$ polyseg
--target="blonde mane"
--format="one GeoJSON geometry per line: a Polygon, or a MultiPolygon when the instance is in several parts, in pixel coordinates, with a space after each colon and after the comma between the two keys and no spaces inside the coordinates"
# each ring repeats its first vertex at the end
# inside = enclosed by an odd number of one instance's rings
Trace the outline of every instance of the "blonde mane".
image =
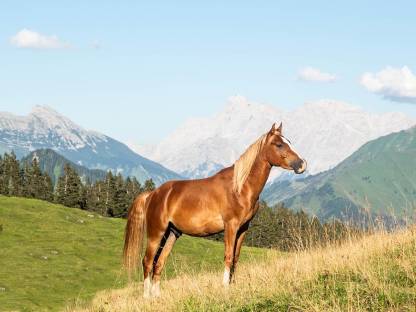
{"type": "Polygon", "coordinates": [[[267,135],[264,134],[252,144],[249,147],[240,157],[234,164],[233,187],[234,191],[239,194],[251,171],[253,165],[263,146],[264,146],[265,140],[267,135]]]}

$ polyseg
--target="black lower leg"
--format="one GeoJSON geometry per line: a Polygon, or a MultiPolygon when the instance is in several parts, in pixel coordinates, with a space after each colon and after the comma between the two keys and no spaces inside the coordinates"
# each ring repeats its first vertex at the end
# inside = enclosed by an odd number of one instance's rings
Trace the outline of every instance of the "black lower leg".
{"type": "Polygon", "coordinates": [[[182,232],[177,229],[172,223],[169,223],[169,225],[161,240],[159,247],[153,261],[153,269],[157,263],[161,253],[163,253],[162,252],[170,233],[172,232],[175,236],[177,238],[179,238],[182,234],[182,232]]]}

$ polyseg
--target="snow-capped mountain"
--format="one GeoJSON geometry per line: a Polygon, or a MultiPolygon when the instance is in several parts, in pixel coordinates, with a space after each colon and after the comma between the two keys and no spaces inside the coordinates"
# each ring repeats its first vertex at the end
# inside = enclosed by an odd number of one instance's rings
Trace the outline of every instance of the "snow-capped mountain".
{"type": "MultiPolygon", "coordinates": [[[[273,123],[283,121],[283,127],[284,135],[289,138],[296,149],[308,162],[308,174],[314,174],[327,170],[333,167],[350,155],[364,143],[380,136],[411,127],[416,122],[404,114],[395,112],[379,114],[370,113],[346,103],[332,100],[323,100],[311,103],[307,103],[293,111],[288,112],[273,106],[264,105],[253,103],[240,96],[230,98],[223,111],[212,117],[191,119],[186,122],[161,142],[155,146],[136,147],[136,151],[187,177],[195,178],[208,176],[224,166],[231,165],[248,146],[252,142],[269,129],[273,123]]],[[[282,171],[277,169],[272,172],[271,180],[281,175],[282,171]]]]}
{"type": "Polygon", "coordinates": [[[0,112],[0,153],[13,150],[18,157],[23,157],[33,150],[45,148],[53,149],[70,160],[80,165],[96,169],[110,170],[127,175],[135,176],[142,181],[152,177],[156,183],[179,177],[177,174],[152,161],[137,154],[122,143],[102,134],[84,129],[77,125],[69,119],[50,108],[45,106],[36,106],[28,116],[18,116],[5,112],[0,112]]]}

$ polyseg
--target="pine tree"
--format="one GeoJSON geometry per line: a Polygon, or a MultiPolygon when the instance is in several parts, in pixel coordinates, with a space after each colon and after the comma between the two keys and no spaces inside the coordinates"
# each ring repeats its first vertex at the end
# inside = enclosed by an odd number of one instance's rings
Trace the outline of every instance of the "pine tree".
{"type": "Polygon", "coordinates": [[[80,178],[76,171],[67,163],[64,167],[64,173],[58,180],[55,192],[55,197],[57,202],[66,206],[71,207],[81,207],[81,199],[80,199],[82,183],[80,178]]]}
{"type": "Polygon", "coordinates": [[[155,188],[155,184],[153,180],[154,179],[149,179],[145,181],[144,187],[144,191],[153,191],[155,188]]]}
{"type": "Polygon", "coordinates": [[[68,186],[67,193],[66,198],[67,196],[67,201],[66,205],[70,207],[80,207],[80,201],[81,189],[82,185],[81,180],[78,174],[73,168],[68,165],[67,167],[68,180],[68,186]]]}
{"type": "Polygon", "coordinates": [[[54,192],[54,201],[57,203],[63,204],[65,199],[66,187],[66,177],[63,175],[62,174],[57,180],[54,192]]]}
{"type": "Polygon", "coordinates": [[[38,198],[48,201],[53,201],[54,196],[53,195],[53,186],[51,177],[47,174],[46,173],[42,175],[41,183],[41,187],[39,191],[40,193],[40,197],[38,198]]]}
{"type": "Polygon", "coordinates": [[[88,202],[88,186],[86,183],[85,185],[81,184],[80,188],[79,199],[79,207],[82,209],[87,210],[88,208],[87,204],[88,202]]]}
{"type": "Polygon", "coordinates": [[[121,174],[120,173],[116,176],[115,181],[115,185],[114,194],[113,205],[112,214],[109,215],[113,216],[118,217],[126,215],[128,207],[128,199],[127,194],[126,185],[123,178],[121,174]]]}
{"type": "Polygon", "coordinates": [[[115,179],[111,171],[108,171],[106,176],[105,183],[105,205],[104,203],[105,211],[105,215],[110,216],[114,215],[115,201],[115,179]]]}
{"type": "Polygon", "coordinates": [[[33,158],[31,166],[28,170],[27,172],[26,183],[26,189],[25,193],[26,193],[28,197],[34,198],[38,198],[43,199],[42,192],[44,180],[43,182],[43,176],[41,171],[39,165],[37,158],[33,158]]]}
{"type": "Polygon", "coordinates": [[[25,171],[24,166],[23,168],[20,164],[19,177],[19,183],[20,187],[19,196],[26,197],[27,197],[26,192],[26,186],[25,171]]]}
{"type": "Polygon", "coordinates": [[[82,187],[81,194],[81,201],[83,205],[83,208],[81,209],[89,210],[93,211],[93,205],[91,193],[92,193],[93,185],[91,182],[91,181],[90,177],[87,176],[85,180],[85,182],[82,187]]]}
{"type": "Polygon", "coordinates": [[[137,179],[135,177],[129,178],[131,177],[127,177],[125,182],[127,195],[127,206],[130,206],[131,204],[137,196],[142,190],[141,191],[141,186],[137,179]]]}
{"type": "Polygon", "coordinates": [[[105,215],[105,196],[104,191],[105,187],[105,182],[103,181],[97,181],[94,183],[89,185],[85,185],[87,186],[87,195],[86,193],[87,200],[87,204],[88,210],[94,211],[102,215],[105,215]]]}
{"type": "Polygon", "coordinates": [[[101,215],[105,215],[106,211],[105,201],[106,203],[105,181],[97,181],[95,184],[94,188],[94,192],[95,208],[101,215]]]}
{"type": "Polygon", "coordinates": [[[3,161],[4,163],[3,169],[4,181],[4,194],[11,196],[18,196],[20,192],[20,173],[19,162],[16,157],[13,150],[10,155],[5,153],[3,161]]]}

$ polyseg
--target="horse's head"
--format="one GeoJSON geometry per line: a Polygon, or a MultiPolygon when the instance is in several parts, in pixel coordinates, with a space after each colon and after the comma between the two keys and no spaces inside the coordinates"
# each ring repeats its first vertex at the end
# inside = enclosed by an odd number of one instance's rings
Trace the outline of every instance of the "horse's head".
{"type": "Polygon", "coordinates": [[[271,129],[267,134],[264,149],[263,149],[266,160],[273,166],[277,166],[289,170],[293,170],[297,174],[301,174],[306,170],[307,164],[305,160],[298,155],[296,151],[292,147],[290,141],[283,136],[282,131],[282,123],[278,127],[274,123],[271,129]]]}

